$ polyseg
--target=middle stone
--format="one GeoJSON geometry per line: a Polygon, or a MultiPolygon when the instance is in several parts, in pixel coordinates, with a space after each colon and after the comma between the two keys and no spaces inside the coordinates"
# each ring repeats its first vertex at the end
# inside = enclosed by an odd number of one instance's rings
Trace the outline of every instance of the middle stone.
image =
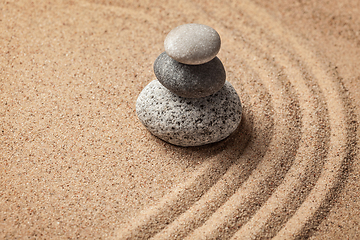
{"type": "Polygon", "coordinates": [[[199,65],[189,65],[180,63],[173,59],[164,52],[155,60],[154,67],[154,73],[161,84],[172,92],[182,97],[191,98],[199,98],[208,96],[220,90],[224,85],[226,78],[226,73],[223,65],[219,58],[216,57],[209,62],[199,65]]]}

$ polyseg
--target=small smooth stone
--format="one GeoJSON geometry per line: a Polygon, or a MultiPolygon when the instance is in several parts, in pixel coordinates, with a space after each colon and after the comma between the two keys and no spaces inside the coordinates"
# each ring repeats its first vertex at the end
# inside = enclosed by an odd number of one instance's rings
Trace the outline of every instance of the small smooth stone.
{"type": "Polygon", "coordinates": [[[186,25],[181,25],[175,28],[169,32],[164,42],[165,52],[171,57],[177,61],[185,64],[196,65],[205,63],[211,60],[216,56],[220,49],[221,44],[221,40],[219,34],[212,28],[208,26],[201,24],[184,24],[186,25]]]}
{"type": "Polygon", "coordinates": [[[188,98],[199,98],[208,96],[220,90],[223,86],[226,80],[226,73],[224,67],[219,58],[216,57],[207,63],[199,65],[186,65],[174,60],[164,52],[155,60],[154,67],[154,72],[160,83],[172,92],[180,96],[188,98]]]}
{"type": "Polygon", "coordinates": [[[235,90],[229,82],[226,82],[221,90],[214,94],[204,98],[185,98],[177,96],[164,87],[158,80],[154,80],[147,85],[140,94],[136,103],[136,112],[140,120],[147,129],[154,135],[167,142],[181,146],[198,146],[216,142],[224,139],[230,135],[238,126],[241,120],[242,110],[241,100],[235,90]]]}

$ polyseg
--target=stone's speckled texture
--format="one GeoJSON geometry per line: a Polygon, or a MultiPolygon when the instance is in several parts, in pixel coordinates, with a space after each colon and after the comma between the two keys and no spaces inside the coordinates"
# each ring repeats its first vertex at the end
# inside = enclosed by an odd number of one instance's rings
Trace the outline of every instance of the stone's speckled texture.
{"type": "Polygon", "coordinates": [[[196,65],[205,63],[211,60],[216,56],[220,49],[221,44],[221,40],[219,34],[212,28],[208,26],[200,24],[186,24],[177,27],[170,31],[166,38],[164,42],[165,51],[166,51],[168,55],[177,61],[185,64],[196,65]]]}
{"type": "Polygon", "coordinates": [[[176,61],[163,52],[156,60],[154,64],[154,71],[156,76],[160,83],[174,93],[180,96],[190,98],[199,98],[208,96],[220,90],[224,85],[226,78],[226,73],[223,65],[217,56],[209,62],[199,65],[188,65],[180,63],[176,61]]]}
{"type": "Polygon", "coordinates": [[[197,146],[216,142],[226,138],[237,128],[241,120],[242,106],[239,97],[234,89],[229,82],[226,82],[221,90],[214,94],[204,98],[185,98],[177,96],[164,87],[158,80],[154,80],[147,85],[140,94],[136,103],[136,111],[139,118],[144,125],[151,133],[160,138],[175,145],[186,146],[197,146]]]}

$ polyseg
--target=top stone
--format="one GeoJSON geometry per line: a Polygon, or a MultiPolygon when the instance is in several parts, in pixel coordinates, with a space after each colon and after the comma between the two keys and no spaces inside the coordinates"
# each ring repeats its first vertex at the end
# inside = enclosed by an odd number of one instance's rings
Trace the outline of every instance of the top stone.
{"type": "Polygon", "coordinates": [[[216,56],[220,49],[221,42],[219,34],[212,28],[208,26],[200,24],[185,24],[177,27],[170,31],[165,40],[164,43],[165,50],[168,55],[175,60],[183,64],[196,65],[202,64],[210,61],[216,56]]]}

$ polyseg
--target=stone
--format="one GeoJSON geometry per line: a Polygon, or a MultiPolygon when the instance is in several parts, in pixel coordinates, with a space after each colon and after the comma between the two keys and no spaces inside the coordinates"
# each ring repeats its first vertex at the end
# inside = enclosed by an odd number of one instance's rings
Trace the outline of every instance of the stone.
{"type": "Polygon", "coordinates": [[[169,32],[164,42],[165,51],[170,57],[177,61],[185,64],[196,65],[205,63],[211,60],[216,56],[220,49],[221,44],[221,40],[219,34],[212,28],[208,26],[201,24],[191,24],[180,25],[169,32]]]}
{"type": "Polygon", "coordinates": [[[158,80],[154,80],[147,85],[140,94],[136,103],[136,112],[140,120],[147,129],[154,135],[167,142],[172,144],[186,147],[203,145],[216,142],[224,139],[230,135],[238,126],[240,122],[242,113],[242,107],[240,99],[235,90],[229,82],[225,83],[221,90],[207,97],[201,98],[184,98],[176,95],[163,86],[158,80]]]}
{"type": "Polygon", "coordinates": [[[208,96],[220,90],[224,85],[226,78],[226,73],[224,67],[219,58],[215,57],[210,61],[204,64],[198,65],[186,65],[174,60],[165,51],[155,60],[154,67],[154,73],[161,84],[172,92],[182,97],[191,98],[199,98],[208,96]]]}

